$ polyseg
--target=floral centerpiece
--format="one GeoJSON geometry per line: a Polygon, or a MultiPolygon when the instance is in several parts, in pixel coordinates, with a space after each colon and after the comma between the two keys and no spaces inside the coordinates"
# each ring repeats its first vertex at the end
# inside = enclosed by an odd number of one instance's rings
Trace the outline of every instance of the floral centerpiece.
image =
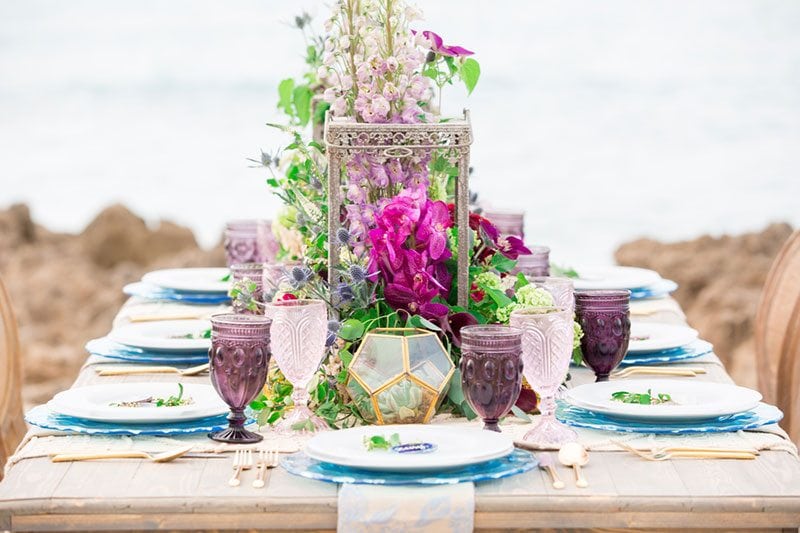
{"type": "MultiPolygon", "coordinates": [[[[271,124],[287,132],[291,141],[280,155],[262,153],[256,163],[270,169],[269,187],[285,203],[273,229],[282,247],[278,258],[302,263],[288,268],[284,281],[270,293],[274,299],[319,298],[329,303],[328,355],[311,386],[314,411],[334,427],[348,427],[365,421],[347,390],[348,368],[364,336],[379,328],[415,328],[435,332],[454,364],[459,360],[460,328],[473,323],[507,322],[512,309],[553,303],[548,292],[529,285],[524,276],[509,275],[519,254],[530,252],[518,237],[501,235],[490,220],[471,212],[459,236],[456,198],[463,169],[449,146],[431,146],[423,152],[408,150],[400,142],[393,152],[356,151],[349,159],[329,165],[325,144],[305,136],[306,125],[323,120],[378,125],[436,125],[448,122],[441,114],[445,89],[460,81],[471,94],[480,76],[480,66],[469,49],[447,44],[437,33],[416,27],[422,15],[402,0],[339,0],[325,26],[325,36],[309,37],[311,20],[306,14],[295,20],[307,39],[307,71],[299,80],[285,79],[279,86],[279,108],[287,113],[287,124],[271,124]],[[316,95],[323,97],[313,114],[310,106],[316,95]],[[466,269],[459,280],[459,261],[466,269]],[[346,201],[338,205],[340,191],[346,201]]],[[[291,386],[276,369],[271,371],[263,395],[251,404],[262,425],[275,423],[290,406],[291,386]]],[[[462,394],[457,370],[442,409],[473,416],[462,394]]],[[[236,286],[233,293],[246,306],[253,306],[247,286],[236,286]]]]}

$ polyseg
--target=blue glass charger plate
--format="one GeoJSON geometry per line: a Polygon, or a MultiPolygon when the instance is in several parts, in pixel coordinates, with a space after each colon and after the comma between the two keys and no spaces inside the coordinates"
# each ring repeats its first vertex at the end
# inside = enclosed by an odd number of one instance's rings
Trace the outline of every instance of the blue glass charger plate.
{"type": "Polygon", "coordinates": [[[630,300],[636,300],[654,298],[661,298],[667,296],[678,288],[678,284],[671,280],[662,279],[658,282],[649,286],[632,289],[631,290],[630,300]]]}
{"type": "Polygon", "coordinates": [[[143,282],[136,282],[123,286],[123,292],[130,296],[135,296],[147,299],[173,301],[192,304],[220,304],[230,302],[228,294],[215,292],[193,292],[168,289],[147,283],[143,282]]]}
{"type": "Polygon", "coordinates": [[[182,364],[189,365],[199,364],[208,362],[208,351],[181,353],[167,353],[153,352],[134,347],[121,344],[112,341],[106,337],[89,340],[85,347],[88,353],[99,356],[135,363],[161,364],[178,365],[182,364]]]}
{"type": "Polygon", "coordinates": [[[516,449],[512,453],[505,457],[461,468],[436,472],[414,473],[381,472],[356,469],[318,461],[310,458],[303,451],[282,458],[281,465],[292,474],[325,482],[382,485],[445,485],[466,482],[475,482],[498,479],[525,472],[538,466],[538,461],[534,455],[526,451],[516,449]]]}
{"type": "Polygon", "coordinates": [[[45,405],[39,405],[26,412],[25,421],[32,425],[47,429],[72,433],[95,435],[151,435],[164,436],[186,434],[216,432],[228,427],[227,415],[223,415],[201,419],[161,424],[115,424],[92,421],[59,414],[54,412],[45,405]]]}
{"type": "Polygon", "coordinates": [[[649,365],[678,362],[691,359],[705,355],[713,352],[713,346],[710,342],[702,340],[697,340],[682,347],[674,348],[657,352],[639,353],[627,353],[620,366],[641,365],[649,365]]]}
{"type": "Polygon", "coordinates": [[[601,430],[631,433],[684,434],[733,432],[743,430],[748,430],[779,422],[783,418],[783,414],[777,407],[761,402],[755,409],[738,414],[690,423],[671,422],[665,423],[655,423],[643,421],[617,419],[567,404],[560,401],[556,413],[557,419],[566,424],[571,426],[601,430]]]}

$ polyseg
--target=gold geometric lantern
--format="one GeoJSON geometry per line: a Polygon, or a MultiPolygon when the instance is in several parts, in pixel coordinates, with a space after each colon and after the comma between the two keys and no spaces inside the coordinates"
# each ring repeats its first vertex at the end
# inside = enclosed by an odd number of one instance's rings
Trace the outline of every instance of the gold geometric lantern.
{"type": "MultiPolygon", "coordinates": [[[[360,123],[344,117],[334,117],[328,112],[326,116],[324,133],[328,166],[328,228],[329,242],[328,273],[330,286],[335,288],[340,280],[336,267],[339,263],[339,247],[335,245],[333,237],[341,226],[346,195],[347,162],[356,157],[365,156],[380,164],[425,159],[435,155],[448,163],[453,172],[455,184],[453,195],[457,232],[458,250],[469,249],[469,189],[468,182],[470,149],[472,134],[469,112],[465,110],[463,117],[432,123],[397,124],[393,123],[360,123]]],[[[460,252],[457,256],[457,304],[462,307],[467,307],[469,290],[469,254],[460,252]]]]}
{"type": "Polygon", "coordinates": [[[363,418],[370,423],[383,424],[428,423],[444,398],[455,368],[437,335],[430,331],[412,328],[380,328],[371,331],[365,335],[349,366],[348,377],[345,386],[363,418]]]}

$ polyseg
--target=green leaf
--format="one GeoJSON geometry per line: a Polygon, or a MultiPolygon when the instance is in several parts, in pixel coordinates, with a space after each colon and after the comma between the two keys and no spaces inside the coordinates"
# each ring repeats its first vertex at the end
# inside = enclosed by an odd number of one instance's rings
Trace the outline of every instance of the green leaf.
{"type": "Polygon", "coordinates": [[[409,323],[410,325],[417,328],[428,329],[434,331],[442,331],[438,326],[421,316],[417,315],[410,316],[409,323]]]}
{"type": "Polygon", "coordinates": [[[469,420],[473,420],[477,418],[477,414],[473,410],[466,400],[459,405],[465,417],[469,420]]]}
{"type": "Polygon", "coordinates": [[[314,124],[323,124],[325,119],[325,115],[329,108],[331,104],[328,102],[322,101],[317,104],[314,110],[314,114],[313,118],[314,124]]]}
{"type": "Polygon", "coordinates": [[[297,118],[301,126],[307,125],[310,119],[311,109],[311,99],[313,95],[312,91],[306,86],[299,86],[294,88],[292,95],[292,99],[297,118]]]}
{"type": "Polygon", "coordinates": [[[528,285],[530,283],[529,282],[525,276],[521,271],[520,273],[518,273],[516,278],[517,278],[514,286],[514,290],[516,291],[523,287],[528,285]]]}
{"type": "Polygon", "coordinates": [[[262,401],[255,400],[250,403],[250,408],[254,410],[255,411],[259,411],[263,410],[266,406],[266,404],[262,401]]]}
{"type": "Polygon", "coordinates": [[[448,392],[448,398],[455,404],[460,406],[465,401],[465,397],[463,393],[462,382],[462,377],[460,368],[456,367],[450,381],[450,384],[448,392]]]}
{"type": "Polygon", "coordinates": [[[502,291],[497,289],[485,288],[485,293],[496,303],[498,307],[504,307],[514,302],[502,291]]]}
{"type": "Polygon", "coordinates": [[[478,80],[481,76],[481,66],[473,59],[469,57],[461,64],[461,68],[458,73],[467,88],[467,94],[471,94],[478,82],[478,80]]]}
{"type": "Polygon", "coordinates": [[[363,335],[365,331],[365,327],[363,323],[357,319],[351,318],[342,323],[338,333],[338,336],[343,339],[349,341],[359,340],[363,335]]]}
{"type": "Polygon", "coordinates": [[[511,411],[512,413],[519,418],[525,421],[526,422],[531,422],[531,418],[521,409],[515,405],[513,405],[511,411]]]}
{"type": "Polygon", "coordinates": [[[506,273],[513,269],[516,265],[516,261],[508,258],[499,253],[495,253],[492,257],[491,262],[491,266],[501,273],[506,273]]]}
{"type": "Polygon", "coordinates": [[[338,352],[339,357],[342,362],[343,367],[347,368],[352,360],[353,354],[347,349],[343,349],[338,352]]]}
{"type": "Polygon", "coordinates": [[[293,114],[292,105],[292,95],[294,88],[294,79],[288,78],[281,81],[278,87],[279,98],[278,107],[283,110],[286,114],[291,115],[293,114]]]}

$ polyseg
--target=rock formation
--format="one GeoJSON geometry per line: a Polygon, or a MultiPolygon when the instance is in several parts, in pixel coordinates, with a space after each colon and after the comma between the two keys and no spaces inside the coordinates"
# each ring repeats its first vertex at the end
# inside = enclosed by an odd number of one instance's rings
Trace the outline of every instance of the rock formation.
{"type": "Polygon", "coordinates": [[[116,313],[126,298],[121,289],[124,284],[137,280],[148,270],[173,266],[213,266],[225,264],[221,245],[208,252],[199,248],[190,230],[165,221],[153,229],[120,204],[106,209],[78,235],[53,233],[33,222],[25,205],[15,205],[0,213],[0,274],[10,293],[19,324],[25,379],[23,394],[26,405],[47,401],[55,393],[70,386],[86,356],[83,346],[88,340],[106,334],[116,313]]]}
{"type": "Polygon", "coordinates": [[[689,241],[665,244],[649,239],[640,239],[623,245],[615,252],[618,264],[656,269],[663,277],[676,281],[680,286],[674,295],[685,311],[690,324],[700,331],[701,336],[714,344],[716,352],[738,384],[756,387],[755,353],[753,341],[754,322],[760,294],[771,264],[783,244],[793,232],[789,224],[772,224],[762,231],[738,236],[702,237],[689,241]]]}

